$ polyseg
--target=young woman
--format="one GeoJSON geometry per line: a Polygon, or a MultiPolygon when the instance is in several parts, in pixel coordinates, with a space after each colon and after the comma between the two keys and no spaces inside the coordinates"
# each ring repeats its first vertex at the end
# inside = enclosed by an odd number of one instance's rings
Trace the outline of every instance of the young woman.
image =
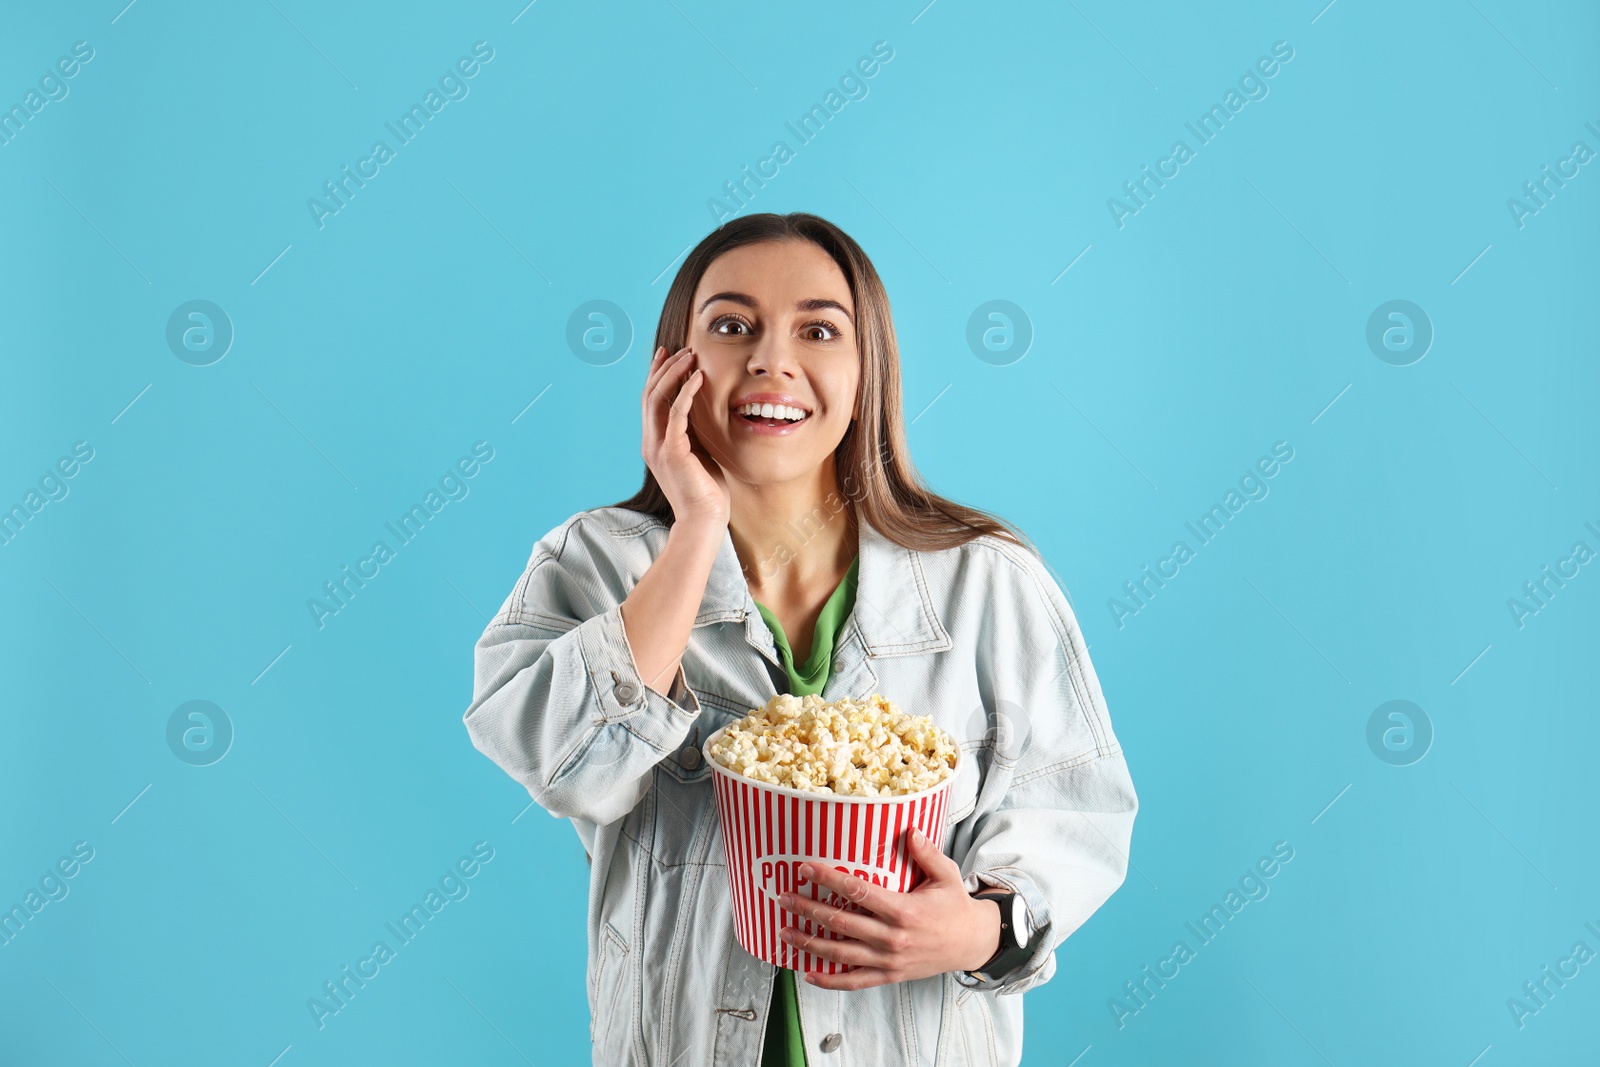
{"type": "Polygon", "coordinates": [[[631,499],[576,514],[536,543],[524,573],[476,646],[474,700],[463,717],[474,745],[525,786],[550,814],[571,820],[591,858],[587,977],[595,1064],[1018,1064],[1023,1039],[1021,993],[1054,974],[1056,948],[1123,883],[1137,799],[1073,610],[1030,542],[1003,521],[931,493],[911,465],[902,424],[898,356],[887,296],[873,265],[852,238],[814,214],[755,214],[725,223],[692,250],[666,295],[642,400],[644,485],[631,499]],[[721,832],[701,744],[714,729],[764,704],[774,692],[819,693],[825,701],[881,693],[910,713],[931,715],[962,747],[943,852],[918,839],[908,846],[929,880],[903,895],[827,869],[803,874],[861,904],[864,914],[780,901],[843,936],[839,941],[796,935],[796,944],[855,969],[803,976],[760,962],[736,945],[721,832]]]}

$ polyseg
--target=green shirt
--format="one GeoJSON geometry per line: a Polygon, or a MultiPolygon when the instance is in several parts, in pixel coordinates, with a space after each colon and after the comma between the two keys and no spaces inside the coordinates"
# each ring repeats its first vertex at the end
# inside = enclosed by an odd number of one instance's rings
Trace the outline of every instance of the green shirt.
{"type": "MultiPolygon", "coordinates": [[[[859,559],[859,554],[852,562],[846,575],[824,604],[816,624],[808,660],[797,667],[793,661],[793,652],[779,620],[764,606],[756,603],[758,610],[771,631],[783,666],[788,677],[789,693],[798,696],[821,693],[830,676],[836,638],[854,605],[859,559]]],[[[794,970],[777,966],[774,992],[762,1056],[762,1067],[806,1067],[807,1059],[801,1032],[794,970]]]]}

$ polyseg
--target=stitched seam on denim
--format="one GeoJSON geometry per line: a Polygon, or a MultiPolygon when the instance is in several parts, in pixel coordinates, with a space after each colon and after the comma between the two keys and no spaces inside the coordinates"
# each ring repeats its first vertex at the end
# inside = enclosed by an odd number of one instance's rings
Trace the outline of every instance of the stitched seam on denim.
{"type": "Polygon", "coordinates": [[[1081,635],[1081,629],[1075,626],[1069,627],[1064,617],[1059,613],[1047,588],[1035,573],[1032,565],[1014,556],[1012,548],[989,535],[980,537],[969,543],[986,547],[1002,556],[1031,581],[1039,594],[1060,643],[1074,691],[1079,701],[1081,712],[1100,750],[1105,751],[1108,743],[1102,731],[1101,712],[1091,699],[1076,645],[1070,635],[1074,629],[1081,635]]]}
{"type": "MultiPolygon", "coordinates": [[[[736,1024],[729,1022],[733,1017],[730,1012],[742,1009],[730,1009],[725,1005],[719,1005],[714,1014],[718,1016],[711,1034],[711,1063],[724,1063],[728,1058],[722,1051],[721,1039],[725,1025],[731,1030],[735,1029],[736,1024]]],[[[725,937],[725,951],[721,963],[720,971],[713,972],[721,978],[721,986],[714,992],[718,1002],[723,1001],[732,969],[732,960],[735,949],[736,937],[725,937]]],[[[736,1032],[730,1040],[738,1040],[739,1036],[736,1032]]]]}
{"type": "MultiPolygon", "coordinates": [[[[950,1035],[955,1029],[955,993],[950,992],[950,985],[954,985],[950,978],[949,970],[932,976],[939,980],[939,1024],[933,1035],[933,1064],[943,1064],[950,1060],[950,1035]]],[[[918,979],[918,983],[926,990],[926,979],[918,979]]]]}
{"type": "Polygon", "coordinates": [[[737,717],[743,717],[749,709],[745,702],[717,691],[702,688],[695,691],[703,706],[709,704],[714,708],[737,717]],[[741,712],[740,708],[747,709],[741,712]]]}
{"type": "Polygon", "coordinates": [[[619,537],[630,537],[637,536],[653,528],[661,527],[659,521],[652,518],[645,518],[632,526],[619,529],[608,526],[593,510],[581,514],[607,533],[619,537]]]}
{"type": "Polygon", "coordinates": [[[629,832],[625,825],[619,831],[621,836],[632,843],[642,854],[653,861],[655,858],[652,845],[648,845],[643,842],[633,834],[629,832]]]}
{"type": "Polygon", "coordinates": [[[900,1011],[902,1048],[907,1063],[920,1063],[920,1054],[915,1027],[914,1009],[912,1003],[912,997],[908,990],[908,984],[903,982],[893,984],[896,994],[897,1005],[900,1011]]]}
{"type": "Polygon", "coordinates": [[[665,862],[654,856],[650,856],[656,868],[664,870],[677,870],[689,868],[727,867],[725,861],[701,860],[687,860],[680,862],[665,862]]]}
{"type": "Polygon", "coordinates": [[[525,615],[526,591],[537,568],[557,557],[545,550],[536,550],[534,556],[529,561],[515,586],[511,597],[507,603],[490,622],[491,627],[499,623],[517,621],[525,615]]]}
{"type": "Polygon", "coordinates": [[[993,1016],[989,1001],[981,992],[975,993],[980,1010],[980,1016],[984,1023],[989,1052],[989,1063],[998,1062],[998,1056],[993,1016]]]}
{"type": "Polygon", "coordinates": [[[959,1030],[959,1020],[954,1009],[955,995],[953,991],[956,984],[950,971],[939,974],[939,1019],[934,1054],[935,1064],[948,1062],[953,1032],[959,1030]]]}
{"type": "Polygon", "coordinates": [[[680,784],[688,786],[704,781],[709,777],[709,767],[703,761],[694,772],[684,771],[676,759],[663,760],[657,768],[680,784]]]}
{"type": "Polygon", "coordinates": [[[525,604],[526,590],[536,569],[545,562],[552,560],[558,560],[574,521],[570,519],[559,528],[560,535],[554,549],[541,547],[543,539],[535,544],[534,548],[512,600],[513,607],[509,610],[520,615],[525,604]]]}
{"type": "MultiPolygon", "coordinates": [[[[573,530],[582,524],[587,523],[608,534],[625,535],[633,531],[614,532],[589,512],[581,512],[568,519],[559,529],[559,536],[554,547],[541,550],[537,548],[514,592],[513,606],[500,613],[512,621],[535,617],[555,619],[536,610],[530,611],[526,606],[527,589],[537,568],[550,561],[560,562],[566,551],[567,545],[573,530]]],[[[558,619],[556,621],[570,629],[570,620],[558,619]]]]}
{"type": "Polygon", "coordinates": [[[926,621],[930,622],[935,633],[934,638],[917,641],[889,642],[878,642],[873,644],[873,655],[888,655],[918,653],[948,649],[952,644],[949,634],[944,628],[934,609],[920,561],[912,551],[894,546],[898,550],[908,552],[909,566],[918,589],[920,601],[926,621]]]}
{"type": "Polygon", "coordinates": [[[612,958],[607,950],[606,941],[602,938],[600,945],[600,959],[597,966],[594,982],[594,993],[590,1031],[592,1043],[599,1044],[599,1025],[603,1017],[602,1002],[606,984],[606,974],[612,958]]]}
{"type": "MultiPolygon", "coordinates": [[[[586,752],[598,742],[602,728],[615,722],[619,722],[628,729],[625,717],[615,719],[603,718],[594,725],[587,739],[578,741],[545,783],[546,789],[553,789],[555,781],[560,778],[566,769],[578,756],[580,752],[586,752]]],[[[579,657],[585,673],[593,684],[595,672],[591,664],[583,640],[578,640],[579,657]]],[[[596,699],[604,712],[604,703],[599,696],[599,686],[595,683],[596,699]]],[[[644,739],[659,751],[663,751],[648,739],[644,739]]],[[[628,731],[638,736],[636,731],[628,731]]]]}
{"type": "Polygon", "coordinates": [[[507,626],[523,626],[560,635],[575,629],[582,623],[536,611],[514,611],[507,610],[490,623],[490,627],[495,629],[507,626]]]}
{"type": "Polygon", "coordinates": [[[556,783],[564,777],[570,765],[581,763],[581,754],[584,754],[597,743],[601,726],[595,726],[587,735],[579,739],[551,773],[543,785],[544,791],[553,792],[558,788],[556,783]]]}
{"type": "MultiPolygon", "coordinates": [[[[691,857],[708,851],[701,844],[708,844],[711,834],[709,828],[718,817],[715,811],[710,811],[709,818],[695,821],[693,831],[682,852],[685,858],[680,861],[666,858],[668,854],[665,850],[653,853],[652,858],[657,866],[664,869],[708,865],[703,861],[695,861],[691,857]]],[[[656,826],[660,827],[661,815],[661,806],[663,802],[676,810],[687,819],[687,814],[665,795],[660,787],[652,782],[651,789],[655,793],[656,826]]],[[[663,766],[659,765],[651,773],[658,771],[665,773],[663,766]]],[[[714,803],[707,807],[714,809],[714,803]]]]}
{"type": "Polygon", "coordinates": [[[969,739],[960,743],[963,747],[963,752],[971,752],[975,760],[978,752],[989,750],[991,754],[988,765],[988,774],[984,774],[980,763],[979,792],[986,783],[988,775],[1000,773],[1012,774],[1020,762],[1020,758],[1004,758],[997,747],[998,742],[987,735],[982,739],[969,739]]]}
{"type": "MultiPolygon", "coordinates": [[[[630,1034],[637,1062],[648,1062],[645,1038],[646,1028],[643,1024],[644,1004],[644,959],[646,952],[642,950],[634,955],[634,968],[638,977],[637,992],[634,1002],[640,1012],[640,1024],[630,1026],[630,1034]]],[[[646,919],[646,906],[649,900],[650,876],[650,864],[637,864],[634,889],[634,931],[636,940],[642,947],[645,941],[646,919]]],[[[655,798],[646,793],[646,797],[654,807],[655,798]]],[[[653,829],[654,818],[649,821],[653,829]]]]}
{"type": "MultiPolygon", "coordinates": [[[[690,933],[688,927],[689,921],[697,909],[700,888],[704,880],[704,873],[694,878],[675,922],[672,940],[672,951],[666,974],[666,988],[664,992],[662,1024],[662,1057],[672,1062],[672,1049],[671,1036],[673,1029],[669,1021],[673,1019],[678,984],[679,966],[690,933]]],[[[691,839],[690,850],[701,835],[701,827],[697,827],[695,836],[691,839]]],[[[657,809],[657,824],[660,819],[659,803],[657,809]]]]}
{"type": "Polygon", "coordinates": [[[686,860],[679,862],[667,862],[652,854],[651,858],[655,867],[664,870],[676,870],[690,868],[726,867],[725,861],[702,860],[686,860]]]}
{"type": "Polygon", "coordinates": [[[910,561],[922,601],[923,608],[928,621],[930,621],[937,636],[937,646],[949,647],[952,643],[950,638],[935,610],[925,574],[919,556],[912,554],[910,561]]]}
{"type": "Polygon", "coordinates": [[[526,591],[536,568],[548,561],[560,561],[573,528],[577,524],[578,516],[574,516],[561,526],[559,538],[553,548],[544,550],[543,558],[537,558],[529,563],[519,590],[514,609],[518,616],[524,614],[526,591]]]}
{"type": "Polygon", "coordinates": [[[1098,747],[1103,750],[1107,744],[1102,729],[1100,710],[1092,699],[1072,631],[1076,628],[1069,627],[1065,619],[1057,610],[1047,588],[1040,579],[1029,570],[1028,574],[1040,596],[1053,623],[1070,680],[1083,717],[1098,747]]]}
{"type": "Polygon", "coordinates": [[[570,518],[558,528],[559,536],[553,549],[549,548],[540,549],[538,542],[521,578],[514,590],[511,605],[501,613],[511,619],[518,619],[529,613],[525,611],[527,588],[536,569],[548,561],[558,561],[564,552],[567,541],[573,528],[581,518],[581,513],[570,518]]]}
{"type": "Polygon", "coordinates": [[[628,718],[612,720],[615,725],[620,725],[628,732],[643,741],[656,751],[664,755],[674,749],[664,748],[648,737],[633,728],[628,718]]]}
{"type": "Polygon", "coordinates": [[[628,972],[626,942],[606,923],[603,927],[602,951],[607,951],[604,947],[606,939],[611,939],[619,951],[615,961],[623,973],[617,976],[608,1002],[605,1006],[605,1019],[604,1026],[600,1028],[595,1042],[603,1048],[615,1019],[615,1008],[622,991],[627,986],[629,978],[628,972]]]}
{"type": "Polygon", "coordinates": [[[1120,754],[1121,750],[1119,744],[1108,751],[1090,751],[1076,755],[1046,766],[1029,771],[1026,775],[1014,778],[1010,785],[1014,787],[1055,772],[1087,765],[1120,754]]]}
{"type": "Polygon", "coordinates": [[[697,615],[692,626],[696,628],[706,625],[725,622],[744,622],[745,615],[743,611],[735,609],[729,609],[719,613],[703,614],[697,615]]]}

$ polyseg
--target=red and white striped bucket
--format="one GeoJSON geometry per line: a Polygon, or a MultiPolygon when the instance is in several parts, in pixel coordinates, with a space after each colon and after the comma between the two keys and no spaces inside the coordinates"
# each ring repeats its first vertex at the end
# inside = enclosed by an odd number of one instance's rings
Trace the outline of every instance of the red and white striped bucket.
{"type": "Polygon", "coordinates": [[[737,942],[762,961],[801,971],[844,973],[854,967],[805,952],[779,938],[779,928],[788,927],[837,940],[840,936],[782,907],[777,899],[785,891],[861,913],[865,909],[798,875],[801,862],[826,865],[895,892],[909,892],[926,879],[926,873],[910,858],[908,833],[919,828],[937,848],[943,848],[949,791],[960,764],[937,786],[920,792],[889,797],[845,797],[812,793],[771,785],[731,772],[712,757],[711,750],[730,723],[714,732],[704,743],[703,754],[711,769],[723,834],[737,942]]]}

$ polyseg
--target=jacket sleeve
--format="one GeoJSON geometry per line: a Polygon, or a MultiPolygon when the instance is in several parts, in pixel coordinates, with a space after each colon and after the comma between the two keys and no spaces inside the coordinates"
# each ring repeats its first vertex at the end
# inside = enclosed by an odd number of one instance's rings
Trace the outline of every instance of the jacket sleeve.
{"type": "Polygon", "coordinates": [[[699,701],[687,685],[680,664],[665,697],[644,684],[626,638],[617,588],[628,584],[602,525],[579,514],[536,543],[523,576],[475,645],[473,699],[463,718],[474,746],[519,782],[553,816],[587,820],[601,826],[623,817],[645,796],[653,766],[680,745],[700,713],[699,701]]]}
{"type": "Polygon", "coordinates": [[[1017,565],[1002,582],[1007,591],[980,656],[990,728],[983,756],[987,761],[976,809],[954,839],[955,853],[970,892],[985,884],[1019,893],[1026,905],[1032,929],[1027,962],[998,979],[980,981],[967,972],[956,972],[959,984],[1000,994],[1019,993],[1047,981],[1055,971],[1055,948],[1089,918],[1124,881],[1138,800],[1075,615],[1056,581],[1038,558],[1019,549],[1004,553],[1017,565]]]}

